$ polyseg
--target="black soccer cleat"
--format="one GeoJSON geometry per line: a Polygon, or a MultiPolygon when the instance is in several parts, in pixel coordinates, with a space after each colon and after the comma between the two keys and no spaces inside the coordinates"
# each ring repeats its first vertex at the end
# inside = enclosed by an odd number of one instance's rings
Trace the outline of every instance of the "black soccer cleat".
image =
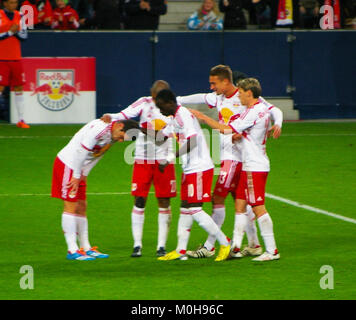
{"type": "Polygon", "coordinates": [[[166,251],[164,247],[160,247],[156,252],[156,256],[158,257],[162,257],[162,256],[166,255],[166,251]]]}
{"type": "Polygon", "coordinates": [[[142,255],[141,248],[140,246],[136,246],[135,248],[134,246],[133,253],[132,252],[131,257],[141,257],[142,255]]]}

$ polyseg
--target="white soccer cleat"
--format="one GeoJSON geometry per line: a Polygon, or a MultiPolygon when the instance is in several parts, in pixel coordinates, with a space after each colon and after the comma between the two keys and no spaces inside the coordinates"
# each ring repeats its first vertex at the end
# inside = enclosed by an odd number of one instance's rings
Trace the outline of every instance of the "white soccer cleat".
{"type": "Polygon", "coordinates": [[[241,252],[243,256],[258,256],[262,254],[263,252],[262,248],[261,246],[251,247],[246,246],[241,252]]]}
{"type": "Polygon", "coordinates": [[[232,258],[241,258],[245,256],[241,253],[240,248],[235,247],[233,248],[232,249],[229,254],[229,258],[231,259],[232,258]]]}
{"type": "Polygon", "coordinates": [[[214,256],[215,254],[215,248],[209,251],[208,249],[203,246],[200,246],[197,250],[193,251],[187,251],[187,255],[193,258],[209,258],[214,256]]]}
{"type": "Polygon", "coordinates": [[[277,250],[277,252],[274,254],[270,254],[272,253],[265,252],[261,255],[251,260],[254,261],[261,261],[259,262],[266,261],[276,260],[280,259],[280,255],[277,250]]]}

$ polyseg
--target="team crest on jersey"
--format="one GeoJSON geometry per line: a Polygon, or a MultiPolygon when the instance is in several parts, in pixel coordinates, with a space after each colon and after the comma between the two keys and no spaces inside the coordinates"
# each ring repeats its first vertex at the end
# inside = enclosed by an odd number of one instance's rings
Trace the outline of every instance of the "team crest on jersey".
{"type": "Polygon", "coordinates": [[[37,94],[37,100],[40,105],[51,111],[60,111],[66,109],[73,103],[75,96],[79,96],[79,83],[75,83],[75,71],[71,69],[63,70],[50,70],[37,70],[36,79],[36,84],[31,83],[32,96],[37,94]]]}
{"type": "Polygon", "coordinates": [[[229,123],[229,121],[232,115],[234,114],[233,111],[228,108],[223,108],[220,113],[223,121],[224,121],[225,124],[229,123]]]}

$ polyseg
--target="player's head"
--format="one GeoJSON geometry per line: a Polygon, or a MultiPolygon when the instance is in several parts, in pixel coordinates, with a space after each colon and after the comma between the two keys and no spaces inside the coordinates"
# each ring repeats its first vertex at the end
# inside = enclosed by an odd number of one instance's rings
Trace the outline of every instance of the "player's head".
{"type": "Polygon", "coordinates": [[[209,78],[210,88],[212,90],[218,94],[225,94],[226,91],[230,89],[233,84],[232,71],[230,67],[226,65],[219,65],[212,67],[209,74],[209,78]]]}
{"type": "Polygon", "coordinates": [[[15,11],[17,9],[18,5],[18,0],[3,0],[3,5],[5,9],[11,12],[15,11]]]}
{"type": "Polygon", "coordinates": [[[150,90],[151,91],[151,95],[154,101],[155,101],[157,95],[159,91],[163,90],[164,89],[170,89],[169,83],[163,80],[158,80],[154,82],[150,90]]]}
{"type": "Polygon", "coordinates": [[[156,97],[156,105],[160,110],[163,115],[167,116],[174,115],[176,111],[177,107],[177,103],[175,94],[169,89],[164,89],[160,91],[159,92],[156,97]]]}
{"type": "Polygon", "coordinates": [[[239,90],[239,97],[242,104],[243,105],[248,106],[250,102],[260,97],[262,92],[261,86],[258,80],[254,78],[247,78],[240,81],[238,86],[239,90]]]}
{"type": "Polygon", "coordinates": [[[240,71],[236,71],[238,70],[234,71],[233,71],[232,75],[233,79],[233,82],[235,86],[238,86],[239,81],[243,80],[244,79],[248,78],[248,76],[244,73],[240,71]]]}
{"type": "Polygon", "coordinates": [[[118,121],[115,121],[112,126],[112,139],[119,142],[135,140],[140,130],[140,128],[138,122],[131,120],[122,120],[118,121]]]}
{"type": "Polygon", "coordinates": [[[63,8],[68,4],[68,0],[56,0],[56,4],[58,8],[63,8]]]}

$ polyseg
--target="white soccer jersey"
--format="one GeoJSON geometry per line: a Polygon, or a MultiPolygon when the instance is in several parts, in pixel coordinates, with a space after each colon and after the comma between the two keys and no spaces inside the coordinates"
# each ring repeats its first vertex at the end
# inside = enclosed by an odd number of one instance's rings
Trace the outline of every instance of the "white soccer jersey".
{"type": "Polygon", "coordinates": [[[242,147],[242,151],[243,165],[242,170],[246,171],[261,172],[268,172],[270,169],[270,164],[269,159],[266,153],[266,143],[270,120],[270,116],[269,107],[265,104],[259,101],[252,107],[247,109],[240,117],[232,119],[229,125],[236,133],[240,133],[244,136],[239,143],[242,147]]]}
{"type": "MultiPolygon", "coordinates": [[[[218,110],[219,118],[219,122],[223,124],[228,125],[231,120],[237,118],[246,111],[246,106],[241,105],[238,88],[232,96],[218,95],[214,92],[203,94],[197,94],[177,97],[177,101],[182,104],[206,104],[211,108],[215,108],[218,110]]],[[[240,145],[239,143],[232,144],[231,134],[220,134],[220,157],[221,161],[228,160],[242,161],[242,155],[240,145]]],[[[282,127],[283,117],[281,110],[275,107],[264,99],[263,97],[259,97],[259,101],[267,107],[275,124],[282,127]]]]}
{"type": "MultiPolygon", "coordinates": [[[[168,118],[162,115],[151,97],[142,97],[132,104],[117,114],[110,114],[113,120],[122,120],[140,117],[140,126],[145,128],[159,130],[165,127],[170,121],[168,118]]],[[[162,144],[161,145],[157,145],[152,137],[140,132],[136,141],[135,154],[135,159],[144,160],[165,160],[169,152],[172,152],[173,148],[171,138],[162,144]]]]}
{"type": "Polygon", "coordinates": [[[196,136],[197,146],[188,153],[181,156],[182,166],[183,172],[186,174],[205,171],[214,167],[204,135],[199,123],[195,116],[186,108],[179,105],[171,123],[164,131],[165,135],[172,129],[176,135],[178,142],[180,146],[185,144],[189,138],[196,136]]]}
{"type": "MultiPolygon", "coordinates": [[[[178,102],[187,104],[192,103],[203,103],[207,104],[211,108],[217,108],[219,117],[219,122],[223,124],[228,125],[231,117],[235,115],[243,113],[245,109],[241,104],[238,93],[237,89],[232,96],[218,95],[214,92],[209,93],[205,94],[199,94],[183,97],[177,97],[178,102]]],[[[232,143],[232,134],[220,134],[220,161],[227,160],[242,161],[241,154],[240,150],[232,143]]]]}
{"type": "Polygon", "coordinates": [[[69,142],[57,155],[60,160],[66,165],[73,170],[73,176],[76,178],[80,178],[81,174],[87,176],[90,171],[101,158],[104,153],[108,150],[114,141],[112,139],[112,135],[111,131],[113,123],[105,123],[99,119],[97,119],[89,122],[78,131],[69,142]]]}

